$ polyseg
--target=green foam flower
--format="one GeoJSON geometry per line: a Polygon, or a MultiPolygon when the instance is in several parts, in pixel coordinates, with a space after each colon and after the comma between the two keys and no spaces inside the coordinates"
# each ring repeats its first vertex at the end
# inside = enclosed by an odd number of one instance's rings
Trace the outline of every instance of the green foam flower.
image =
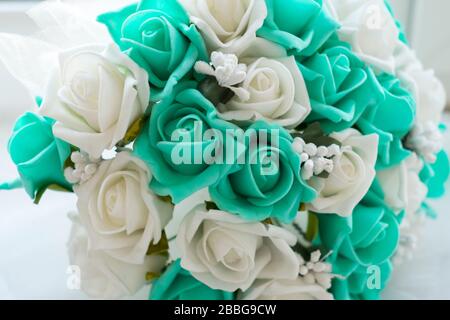
{"type": "Polygon", "coordinates": [[[305,57],[313,55],[339,27],[338,23],[331,18],[325,11],[321,0],[266,0],[268,11],[268,15],[263,26],[256,34],[260,37],[265,38],[282,46],[299,56],[305,57]]]}
{"type": "Polygon", "coordinates": [[[190,23],[189,16],[181,5],[175,0],[142,0],[137,4],[126,7],[119,11],[103,14],[98,17],[98,21],[105,24],[108,28],[114,40],[123,51],[127,52],[132,59],[148,72],[152,92],[151,101],[158,101],[170,94],[176,84],[192,71],[194,64],[199,60],[208,60],[206,48],[202,38],[195,26],[190,23]]]}
{"type": "Polygon", "coordinates": [[[344,218],[333,215],[318,215],[320,240],[323,247],[327,250],[334,252],[328,260],[333,266],[333,273],[343,276],[345,280],[337,279],[339,295],[335,298],[345,299],[350,298],[372,298],[377,296],[384,287],[389,275],[381,273],[384,278],[379,285],[373,288],[367,285],[365,279],[373,266],[385,267],[397,249],[399,241],[399,217],[386,208],[374,206],[365,203],[358,206],[351,217],[344,218]],[[345,285],[344,290],[338,286],[345,285]],[[344,293],[339,293],[342,289],[344,293]],[[343,284],[339,282],[347,282],[343,284]]]}
{"type": "Polygon", "coordinates": [[[196,83],[192,82],[185,82],[176,87],[173,97],[169,96],[153,107],[150,119],[138,137],[135,143],[135,154],[148,164],[154,177],[150,186],[159,196],[171,196],[174,202],[178,203],[194,193],[219,181],[236,163],[235,158],[227,160],[226,144],[229,143],[228,139],[234,139],[234,133],[240,129],[236,126],[219,118],[214,105],[195,89],[196,83]]]}
{"type": "Polygon", "coordinates": [[[311,99],[312,111],[306,122],[320,122],[323,129],[328,133],[341,131],[352,127],[364,112],[383,101],[383,89],[379,84],[373,71],[369,68],[352,52],[350,45],[335,39],[332,39],[326,43],[318,53],[302,61],[299,66],[304,78],[311,99]]]}
{"type": "Polygon", "coordinates": [[[149,297],[149,300],[234,300],[234,293],[212,289],[207,286],[193,277],[190,272],[182,268],[180,262],[180,258],[170,265],[160,278],[153,282],[149,297]]]}
{"type": "Polygon", "coordinates": [[[301,176],[301,163],[300,156],[292,148],[293,139],[287,131],[278,125],[272,125],[262,121],[258,121],[248,128],[245,134],[245,161],[239,163],[239,167],[235,170],[231,171],[216,184],[210,187],[210,193],[213,200],[220,209],[238,215],[246,220],[255,221],[260,221],[270,218],[275,218],[284,223],[291,223],[297,215],[301,202],[311,202],[316,196],[316,192],[305,183],[301,176]]]}
{"type": "Polygon", "coordinates": [[[27,112],[18,119],[13,129],[13,132],[8,145],[8,150],[14,163],[17,167],[23,186],[31,198],[35,199],[38,193],[53,185],[57,185],[66,189],[70,190],[71,186],[66,180],[64,176],[64,163],[71,153],[71,146],[65,142],[54,137],[52,130],[53,121],[30,112],[27,112]]]}
{"type": "Polygon", "coordinates": [[[438,155],[435,164],[429,164],[425,163],[424,167],[420,175],[421,180],[427,185],[428,189],[428,198],[439,198],[443,196],[445,192],[445,186],[449,177],[450,172],[450,168],[449,159],[447,154],[443,149],[438,155]]]}
{"type": "Polygon", "coordinates": [[[385,169],[397,165],[410,156],[411,152],[404,148],[402,140],[406,136],[413,126],[416,113],[416,103],[410,92],[403,88],[398,79],[388,74],[383,74],[377,77],[383,89],[385,98],[383,102],[379,104],[374,108],[368,109],[358,121],[357,125],[363,134],[370,134],[375,133],[379,135],[379,145],[377,169],[385,169]]]}

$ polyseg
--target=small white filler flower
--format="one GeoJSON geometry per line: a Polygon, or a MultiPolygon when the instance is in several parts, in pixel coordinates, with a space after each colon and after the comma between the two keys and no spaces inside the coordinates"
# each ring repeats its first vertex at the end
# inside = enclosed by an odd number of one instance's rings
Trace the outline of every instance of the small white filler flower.
{"type": "Polygon", "coordinates": [[[90,156],[86,153],[81,151],[76,151],[71,154],[71,160],[75,167],[69,167],[65,169],[64,174],[68,182],[74,184],[81,184],[89,180],[96,172],[98,168],[99,163],[101,162],[101,158],[94,158],[90,156]]]}

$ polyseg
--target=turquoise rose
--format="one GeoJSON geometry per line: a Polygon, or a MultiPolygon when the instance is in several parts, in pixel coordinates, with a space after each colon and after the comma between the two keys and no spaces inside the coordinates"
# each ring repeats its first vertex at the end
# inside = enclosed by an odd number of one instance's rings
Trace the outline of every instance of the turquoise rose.
{"type": "Polygon", "coordinates": [[[71,186],[66,180],[64,176],[64,163],[71,153],[71,146],[68,144],[54,137],[52,130],[53,121],[33,113],[27,112],[16,121],[12,135],[9,141],[8,148],[10,155],[18,170],[22,184],[28,194],[34,199],[39,192],[52,185],[57,185],[69,190],[71,186]]]}
{"type": "Polygon", "coordinates": [[[427,185],[428,189],[428,197],[434,199],[439,198],[443,196],[445,192],[445,186],[449,177],[450,172],[449,163],[449,159],[447,154],[443,149],[438,155],[435,164],[429,164],[425,163],[424,167],[420,175],[421,180],[427,185]]]}
{"type": "Polygon", "coordinates": [[[241,129],[236,126],[217,117],[215,106],[194,88],[196,84],[191,81],[178,85],[174,92],[174,97],[168,96],[153,108],[150,120],[143,129],[135,143],[135,154],[149,165],[153,174],[153,179],[150,186],[159,196],[171,196],[174,202],[178,203],[194,193],[217,182],[222,177],[235,165],[235,158],[227,159],[226,146],[234,137],[234,133],[241,129]],[[208,136],[208,132],[216,134],[208,136]]]}
{"type": "Polygon", "coordinates": [[[377,169],[385,169],[397,165],[410,156],[411,152],[403,147],[403,139],[409,132],[414,124],[416,109],[415,101],[410,92],[403,88],[397,78],[387,74],[383,74],[378,77],[380,83],[383,88],[383,92],[385,97],[384,101],[374,108],[368,109],[358,121],[357,125],[363,134],[370,134],[375,133],[379,135],[379,144],[377,169]]]}
{"type": "Polygon", "coordinates": [[[210,193],[213,200],[220,209],[240,216],[245,220],[260,221],[270,218],[275,218],[284,223],[291,223],[297,215],[301,202],[311,202],[316,196],[316,192],[305,183],[301,177],[300,171],[301,163],[300,157],[292,148],[293,139],[287,131],[278,125],[270,125],[260,120],[248,128],[245,134],[245,142],[246,146],[245,161],[241,161],[238,169],[232,171],[216,184],[210,187],[210,193]]]}
{"type": "Polygon", "coordinates": [[[393,268],[391,261],[386,261],[386,262],[376,266],[368,267],[358,267],[353,270],[348,269],[340,274],[345,276],[345,279],[334,279],[332,283],[332,293],[336,300],[380,300],[380,295],[390,280],[393,268]]]}
{"type": "Polygon", "coordinates": [[[206,48],[202,38],[195,26],[190,23],[189,16],[181,5],[175,0],[142,0],[137,4],[129,6],[117,12],[112,12],[100,15],[97,19],[107,26],[114,40],[123,51],[127,52],[132,59],[148,72],[152,93],[151,100],[158,101],[170,94],[177,83],[192,71],[194,64],[199,60],[208,60],[206,48]]]}
{"type": "Polygon", "coordinates": [[[149,297],[150,300],[234,300],[234,295],[233,293],[209,288],[208,286],[197,280],[190,274],[190,272],[182,268],[180,264],[180,258],[170,265],[160,278],[153,282],[149,297]]]}
{"type": "Polygon", "coordinates": [[[256,34],[260,37],[265,38],[280,45],[298,55],[304,57],[313,55],[339,27],[338,23],[331,18],[325,11],[321,0],[285,0],[281,1],[275,0],[266,0],[268,11],[268,15],[263,26],[256,34]]]}
{"type": "Polygon", "coordinates": [[[384,287],[389,275],[382,272],[381,290],[366,285],[367,273],[380,271],[373,266],[383,266],[388,263],[398,248],[399,238],[399,218],[392,212],[386,208],[374,206],[366,203],[358,206],[351,217],[343,218],[333,215],[318,215],[320,240],[323,247],[334,254],[328,260],[333,266],[333,273],[344,276],[347,280],[339,280],[335,281],[346,287],[337,289],[345,291],[336,298],[346,299],[351,298],[372,298],[377,296],[384,287]]]}
{"type": "Polygon", "coordinates": [[[357,56],[353,54],[349,44],[332,39],[318,53],[300,63],[299,66],[305,80],[312,106],[312,111],[306,122],[320,122],[323,130],[328,133],[341,131],[352,127],[364,112],[383,101],[383,89],[379,84],[373,71],[364,64],[357,56]]]}

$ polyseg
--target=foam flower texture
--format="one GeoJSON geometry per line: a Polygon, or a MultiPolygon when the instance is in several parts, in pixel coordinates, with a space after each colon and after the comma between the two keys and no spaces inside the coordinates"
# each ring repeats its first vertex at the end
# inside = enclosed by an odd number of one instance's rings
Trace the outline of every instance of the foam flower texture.
{"type": "Polygon", "coordinates": [[[161,272],[165,265],[166,259],[163,255],[158,255],[146,256],[143,263],[135,264],[127,263],[110,256],[106,251],[100,250],[92,250],[87,232],[77,215],[71,215],[72,225],[71,233],[67,244],[70,264],[79,268],[80,274],[79,282],[82,290],[91,297],[97,299],[117,299],[136,294],[146,283],[145,279],[146,273],[151,272],[157,274],[161,272]]]}
{"type": "Polygon", "coordinates": [[[220,290],[216,290],[212,289],[192,276],[190,272],[182,268],[180,262],[180,258],[170,264],[168,268],[164,271],[163,275],[152,283],[151,292],[150,290],[149,300],[228,300],[234,300],[234,295],[233,293],[220,290]]]}
{"type": "Polygon", "coordinates": [[[394,73],[395,69],[395,59],[394,57],[396,46],[399,41],[399,32],[396,23],[389,10],[386,6],[384,0],[325,0],[325,6],[330,14],[341,26],[338,31],[340,39],[351,44],[353,51],[365,62],[380,72],[394,73]]]}
{"type": "Polygon", "coordinates": [[[174,202],[178,203],[197,191],[214,184],[230,170],[235,163],[234,159],[224,160],[227,155],[224,145],[224,141],[218,136],[203,140],[204,131],[211,129],[221,133],[225,140],[228,129],[234,132],[240,128],[219,118],[215,108],[200,92],[195,89],[196,83],[186,82],[177,87],[173,98],[169,96],[154,107],[150,119],[135,142],[134,151],[137,156],[145,161],[150,168],[154,176],[150,187],[158,194],[164,196],[171,196],[174,202]],[[177,162],[173,155],[181,155],[185,149],[189,150],[183,156],[184,161],[177,162]],[[211,150],[217,150],[216,159],[223,156],[224,161],[214,161],[211,150]]]}
{"type": "Polygon", "coordinates": [[[136,120],[142,117],[148,106],[150,94],[147,73],[126,56],[113,44],[106,47],[99,45],[85,46],[74,48],[60,54],[59,59],[59,65],[51,75],[39,113],[57,121],[53,129],[55,136],[74,145],[94,157],[99,158],[105,150],[111,149],[124,138],[128,130],[136,120]]]}
{"type": "Polygon", "coordinates": [[[303,278],[299,277],[294,280],[258,280],[253,284],[251,288],[239,295],[239,300],[334,300],[333,295],[328,292],[322,287],[320,285],[307,283],[303,278]]]}
{"type": "Polygon", "coordinates": [[[371,108],[383,101],[383,92],[372,70],[365,65],[352,51],[348,44],[333,38],[322,47],[319,52],[299,63],[300,70],[305,80],[311,101],[312,111],[306,122],[314,122],[319,121],[323,130],[328,133],[341,131],[352,127],[366,110],[371,108]]]}
{"type": "Polygon", "coordinates": [[[107,26],[115,42],[139,65],[147,71],[152,90],[152,101],[158,101],[170,94],[179,81],[192,71],[196,60],[207,60],[206,48],[202,38],[195,26],[190,23],[188,14],[177,0],[142,0],[137,4],[125,7],[119,11],[106,13],[99,16],[98,20],[107,26]]]}
{"type": "MultiPolygon", "coordinates": [[[[358,205],[355,209],[352,216],[346,218],[342,218],[335,215],[318,215],[320,240],[325,249],[334,252],[327,262],[333,264],[333,274],[342,275],[346,280],[335,279],[335,282],[343,282],[346,289],[343,293],[335,292],[335,299],[344,299],[350,296],[354,298],[371,298],[373,293],[381,292],[376,290],[371,294],[367,286],[367,282],[362,282],[368,277],[367,268],[374,266],[384,266],[394,254],[398,246],[399,240],[399,222],[395,214],[386,208],[380,207],[373,203],[367,201],[358,205]]],[[[333,290],[342,290],[337,286],[333,286],[333,290]]],[[[385,286],[385,278],[380,283],[385,286]]],[[[388,275],[382,274],[383,278],[388,275]]]]}
{"type": "Polygon", "coordinates": [[[395,60],[396,64],[395,74],[400,80],[403,86],[412,92],[417,105],[416,123],[423,125],[429,122],[439,125],[442,119],[443,112],[447,103],[447,98],[445,89],[442,83],[436,76],[433,70],[426,69],[417,57],[413,50],[403,43],[399,42],[397,45],[395,60]]]}
{"type": "Polygon", "coordinates": [[[197,27],[205,40],[209,52],[218,51],[226,53],[231,53],[239,55],[256,37],[256,32],[262,26],[267,14],[267,8],[264,0],[180,0],[180,3],[185,7],[189,14],[191,20],[197,27]]]}
{"type": "Polygon", "coordinates": [[[293,56],[289,56],[283,48],[264,39],[258,38],[240,55],[240,62],[247,65],[246,79],[237,87],[241,90],[248,92],[248,97],[237,94],[228,102],[218,105],[218,109],[222,118],[226,120],[235,122],[241,126],[247,126],[259,120],[263,120],[269,123],[277,124],[286,128],[293,128],[302,123],[310,113],[311,109],[310,101],[305,82],[293,56]]]}
{"type": "Polygon", "coordinates": [[[412,153],[404,148],[402,140],[406,136],[413,126],[416,112],[416,104],[414,99],[410,92],[403,87],[398,79],[388,74],[383,74],[377,77],[383,89],[385,100],[378,105],[366,111],[356,124],[363,134],[370,134],[375,133],[379,135],[379,145],[377,169],[388,168],[397,165],[412,153]]]}
{"type": "Polygon", "coordinates": [[[313,55],[338,28],[338,24],[324,9],[323,0],[285,0],[281,1],[275,0],[266,0],[269,13],[262,28],[258,31],[257,35],[280,45],[300,56],[305,57],[313,55]]]}
{"type": "Polygon", "coordinates": [[[159,243],[163,235],[163,230],[172,217],[173,211],[173,205],[156,196],[148,187],[152,177],[150,172],[144,162],[134,156],[129,152],[120,152],[114,159],[101,162],[97,171],[89,180],[79,185],[74,186],[74,190],[78,198],[77,205],[82,223],[86,227],[90,240],[90,248],[104,251],[109,255],[124,262],[134,264],[140,264],[144,261],[150,245],[155,245],[159,243]]]}
{"type": "Polygon", "coordinates": [[[52,131],[53,121],[30,112],[27,112],[17,120],[8,143],[8,150],[12,160],[17,167],[22,184],[29,196],[34,199],[39,191],[41,191],[51,185],[58,185],[69,190],[72,188],[64,176],[64,164],[71,152],[71,146],[65,142],[55,137],[52,131]]]}
{"type": "Polygon", "coordinates": [[[285,223],[291,223],[296,217],[302,202],[311,202],[316,196],[316,192],[305,183],[301,176],[301,162],[300,155],[294,151],[292,145],[293,139],[287,131],[278,125],[271,125],[259,120],[247,129],[245,142],[246,146],[245,162],[222,178],[215,184],[210,187],[211,198],[221,209],[238,215],[245,220],[260,221],[270,218],[275,218],[285,223]],[[255,145],[255,140],[261,131],[268,135],[266,141],[255,145]],[[277,135],[278,139],[272,140],[273,135],[277,135]]]}
{"type": "Polygon", "coordinates": [[[299,273],[299,261],[291,246],[295,244],[297,240],[294,235],[279,227],[258,222],[252,222],[246,221],[235,215],[219,210],[208,210],[205,205],[198,205],[184,219],[180,227],[177,238],[177,246],[181,255],[181,266],[192,273],[195,278],[213,289],[233,292],[239,289],[245,291],[258,279],[281,279],[292,280],[296,279],[299,273]]]}
{"type": "Polygon", "coordinates": [[[308,181],[308,184],[317,191],[318,195],[312,202],[307,204],[307,208],[314,212],[324,214],[336,214],[343,217],[347,217],[351,216],[354,210],[367,193],[376,175],[375,168],[377,157],[378,138],[375,134],[364,136],[355,129],[348,129],[338,133],[333,133],[331,137],[342,143],[340,154],[333,158],[334,168],[327,178],[315,177],[308,181]]]}
{"type": "Polygon", "coordinates": [[[428,187],[419,179],[419,175],[423,168],[425,163],[414,153],[400,164],[396,166],[383,170],[377,171],[377,180],[384,193],[384,203],[396,213],[401,213],[403,210],[406,217],[416,213],[421,209],[423,202],[427,199],[428,187]]]}

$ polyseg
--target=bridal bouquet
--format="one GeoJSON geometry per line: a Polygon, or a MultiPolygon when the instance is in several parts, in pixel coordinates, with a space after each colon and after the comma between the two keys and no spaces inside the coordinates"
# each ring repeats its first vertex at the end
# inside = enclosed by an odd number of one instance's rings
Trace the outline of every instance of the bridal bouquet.
{"type": "Polygon", "coordinates": [[[36,99],[36,110],[18,118],[7,146],[21,179],[0,185],[3,190],[22,186],[37,204],[49,189],[76,193],[78,212],[69,214],[74,224],[68,244],[70,264],[79,271],[81,289],[95,298],[117,298],[133,294],[149,283],[149,299],[377,299],[388,282],[394,263],[408,263],[427,218],[436,216],[426,200],[441,196],[449,173],[449,161],[443,149],[441,116],[447,99],[440,81],[418,61],[388,3],[377,0],[195,0],[87,1],[47,1],[28,12],[39,27],[39,33],[29,37],[0,34],[0,58],[36,99]]]}

